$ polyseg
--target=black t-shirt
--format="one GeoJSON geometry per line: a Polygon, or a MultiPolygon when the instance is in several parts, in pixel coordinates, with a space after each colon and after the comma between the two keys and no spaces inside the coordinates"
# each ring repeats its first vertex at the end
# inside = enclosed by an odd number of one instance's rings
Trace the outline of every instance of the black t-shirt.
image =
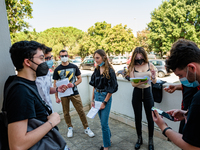
{"type": "Polygon", "coordinates": [[[183,140],[188,143],[194,146],[199,147],[200,147],[200,118],[199,120],[200,114],[200,91],[198,91],[193,97],[191,104],[189,108],[189,110],[187,118],[187,122],[184,127],[183,132],[183,140]]]}
{"type": "Polygon", "coordinates": [[[91,81],[88,83],[95,88],[99,89],[103,89],[107,92],[109,93],[113,93],[117,91],[118,89],[118,85],[116,77],[116,75],[113,69],[111,67],[109,70],[110,79],[107,79],[105,75],[104,77],[102,73],[100,76],[100,69],[97,69],[97,67],[94,71],[94,72],[91,77],[91,81]]]}
{"type": "MultiPolygon", "coordinates": [[[[45,108],[35,95],[25,86],[20,84],[15,84],[9,91],[6,99],[6,103],[5,110],[7,111],[8,123],[11,123],[28,119],[35,118],[41,121],[46,122],[47,120],[47,114],[45,108]]],[[[28,84],[38,92],[37,89],[35,82],[36,81],[32,81],[16,76],[15,75],[14,80],[16,80],[24,82],[28,84]]],[[[9,83],[7,82],[6,83],[4,91],[7,88],[9,83]]],[[[10,79],[8,77],[8,79],[7,81],[10,79]]]]}
{"type": "Polygon", "coordinates": [[[186,110],[188,109],[190,105],[194,95],[195,95],[198,90],[198,87],[193,87],[195,88],[191,87],[187,87],[182,84],[183,99],[183,108],[181,109],[186,110]]]}
{"type": "MultiPolygon", "coordinates": [[[[66,66],[63,66],[62,64],[57,67],[54,71],[53,78],[55,80],[61,80],[67,78],[70,80],[68,81],[74,84],[76,81],[76,76],[82,75],[81,74],[81,73],[79,69],[76,65],[70,63],[66,66]]],[[[72,96],[79,94],[77,87],[78,86],[76,86],[72,88],[74,93],[75,94],[69,95],[72,96]]]]}

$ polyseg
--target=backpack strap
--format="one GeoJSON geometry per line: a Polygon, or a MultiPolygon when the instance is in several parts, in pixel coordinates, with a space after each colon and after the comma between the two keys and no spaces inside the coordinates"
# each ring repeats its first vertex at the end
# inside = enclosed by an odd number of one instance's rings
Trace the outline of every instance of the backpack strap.
{"type": "Polygon", "coordinates": [[[49,106],[43,101],[34,88],[33,88],[28,84],[24,82],[20,81],[13,80],[15,81],[11,82],[7,89],[5,91],[4,98],[4,102],[3,107],[5,110],[6,100],[8,93],[12,87],[13,87],[18,84],[19,84],[26,86],[32,93],[33,91],[33,93],[42,104],[45,108],[49,116],[52,112],[52,110],[50,106],[49,106]]]}

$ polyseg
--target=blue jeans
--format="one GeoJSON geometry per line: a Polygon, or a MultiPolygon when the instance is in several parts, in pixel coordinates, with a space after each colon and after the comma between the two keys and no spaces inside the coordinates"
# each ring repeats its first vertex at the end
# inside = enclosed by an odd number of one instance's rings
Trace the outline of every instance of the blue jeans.
{"type": "MultiPolygon", "coordinates": [[[[111,139],[111,133],[108,123],[109,117],[111,106],[112,100],[112,96],[111,96],[104,109],[100,110],[99,110],[98,114],[100,119],[101,125],[102,130],[103,142],[104,147],[108,147],[111,146],[110,137],[111,139]]],[[[108,92],[97,92],[95,89],[94,93],[95,101],[98,101],[103,102],[105,100],[107,93],[108,92]]]]}

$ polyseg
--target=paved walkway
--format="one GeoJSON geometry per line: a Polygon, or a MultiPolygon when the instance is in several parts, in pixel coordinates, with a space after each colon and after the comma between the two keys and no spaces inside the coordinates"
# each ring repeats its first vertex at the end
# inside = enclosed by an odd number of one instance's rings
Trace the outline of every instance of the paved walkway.
{"type": "MultiPolygon", "coordinates": [[[[83,127],[78,115],[73,115],[72,117],[71,115],[74,131],[74,135],[72,138],[68,138],[67,135],[67,126],[64,119],[62,119],[60,124],[58,126],[61,133],[66,141],[68,146],[69,146],[70,150],[99,150],[103,142],[102,139],[102,135],[100,123],[98,116],[97,114],[94,119],[88,119],[89,126],[94,133],[95,133],[95,137],[91,138],[87,136],[84,132],[83,127]]],[[[134,150],[134,146],[137,140],[137,137],[135,128],[120,122],[113,119],[109,119],[109,125],[111,130],[112,136],[111,141],[112,139],[112,144],[109,150],[134,150]]],[[[155,137],[154,138],[154,149],[157,150],[180,150],[180,148],[178,148],[172,143],[168,141],[155,137]]],[[[141,150],[148,150],[148,134],[145,132],[143,132],[143,144],[140,149],[141,150]]]]}

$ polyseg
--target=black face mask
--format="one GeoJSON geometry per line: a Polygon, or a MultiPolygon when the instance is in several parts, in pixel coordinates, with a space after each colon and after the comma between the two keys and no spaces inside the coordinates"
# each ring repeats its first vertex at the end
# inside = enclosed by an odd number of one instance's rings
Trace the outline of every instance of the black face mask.
{"type": "Polygon", "coordinates": [[[32,61],[32,62],[38,66],[36,70],[36,71],[30,67],[30,68],[36,72],[36,76],[38,77],[47,75],[49,68],[46,62],[44,62],[40,64],[39,65],[38,64],[32,61]]]}
{"type": "Polygon", "coordinates": [[[135,60],[135,64],[139,64],[140,65],[144,62],[146,61],[143,59],[138,59],[140,60],[135,60]]]}

